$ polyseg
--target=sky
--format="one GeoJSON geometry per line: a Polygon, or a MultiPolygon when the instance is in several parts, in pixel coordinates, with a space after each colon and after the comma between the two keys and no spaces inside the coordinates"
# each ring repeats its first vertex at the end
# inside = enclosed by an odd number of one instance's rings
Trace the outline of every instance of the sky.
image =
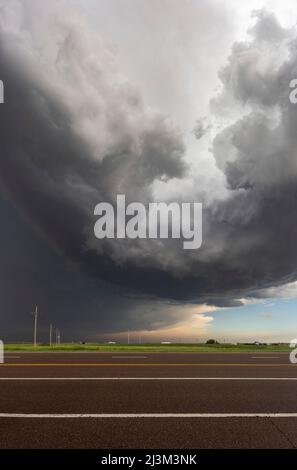
{"type": "Polygon", "coordinates": [[[296,223],[297,179],[296,149],[297,109],[289,100],[289,82],[297,76],[297,9],[293,0],[240,2],[235,0],[52,0],[0,0],[0,78],[4,83],[5,103],[0,105],[0,208],[2,222],[0,236],[0,334],[5,341],[32,340],[32,310],[39,304],[39,339],[46,342],[50,323],[60,329],[62,340],[126,340],[129,331],[133,341],[203,341],[211,337],[223,341],[288,341],[297,335],[297,274],[296,223]],[[128,202],[201,202],[203,206],[203,243],[199,250],[183,250],[180,240],[99,240],[94,237],[94,206],[101,201],[114,203],[117,194],[125,194],[128,202]]]}

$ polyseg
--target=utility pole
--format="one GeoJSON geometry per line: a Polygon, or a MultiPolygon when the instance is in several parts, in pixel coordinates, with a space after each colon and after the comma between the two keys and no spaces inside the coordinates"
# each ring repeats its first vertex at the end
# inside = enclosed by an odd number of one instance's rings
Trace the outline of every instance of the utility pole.
{"type": "Polygon", "coordinates": [[[130,343],[130,331],[128,331],[128,346],[130,343]]]}
{"type": "Polygon", "coordinates": [[[35,309],[34,316],[34,347],[38,346],[37,345],[37,326],[38,310],[38,306],[37,304],[35,309]]]}
{"type": "Polygon", "coordinates": [[[50,324],[50,326],[49,338],[50,348],[52,345],[52,324],[50,324]]]}
{"type": "Polygon", "coordinates": [[[61,337],[60,332],[60,331],[57,327],[56,330],[56,345],[59,345],[60,343],[60,335],[61,337]]]}

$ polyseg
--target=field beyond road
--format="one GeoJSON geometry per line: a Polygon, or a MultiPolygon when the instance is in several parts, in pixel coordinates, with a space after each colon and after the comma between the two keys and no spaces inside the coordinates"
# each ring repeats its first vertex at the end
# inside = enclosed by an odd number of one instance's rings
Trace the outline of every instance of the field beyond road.
{"type": "Polygon", "coordinates": [[[75,351],[106,352],[193,352],[202,353],[204,352],[225,353],[257,352],[288,352],[291,350],[289,344],[285,343],[265,344],[250,344],[246,343],[234,344],[223,343],[219,344],[193,343],[176,343],[166,344],[154,343],[132,344],[114,343],[116,344],[100,343],[63,343],[51,346],[47,343],[39,343],[36,347],[31,343],[5,343],[5,351],[25,351],[32,352],[36,351],[40,352],[61,351],[77,352],[75,351]]]}

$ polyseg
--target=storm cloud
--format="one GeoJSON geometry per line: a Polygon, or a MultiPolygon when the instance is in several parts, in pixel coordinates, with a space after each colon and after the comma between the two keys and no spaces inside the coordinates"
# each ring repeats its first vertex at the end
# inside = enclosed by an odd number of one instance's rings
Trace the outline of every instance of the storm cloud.
{"type": "MultiPolygon", "coordinates": [[[[0,74],[5,86],[5,104],[0,107],[0,174],[4,219],[15,213],[17,223],[8,223],[1,240],[7,272],[12,272],[10,282],[4,269],[2,275],[8,296],[26,282],[22,300],[27,307],[34,297],[48,304],[48,310],[58,309],[61,317],[80,318],[85,315],[94,322],[99,316],[103,330],[123,331],[128,323],[137,329],[150,328],[160,316],[165,327],[176,322],[176,315],[167,317],[162,308],[152,309],[149,302],[166,302],[170,305],[205,304],[219,306],[239,306],[244,298],[261,297],[266,289],[277,289],[296,280],[297,247],[296,242],[297,161],[296,157],[297,129],[297,107],[289,102],[289,83],[297,74],[296,31],[283,28],[273,14],[262,10],[254,13],[254,24],[246,41],[234,44],[227,63],[219,73],[222,88],[210,102],[210,113],[207,118],[197,119],[195,134],[198,139],[208,139],[210,149],[207,157],[215,169],[207,176],[214,186],[199,183],[199,154],[195,164],[188,160],[186,138],[172,119],[145,103],[132,78],[121,75],[113,48],[96,32],[91,30],[80,13],[60,1],[42,6],[40,1],[0,0],[0,74]],[[117,194],[125,194],[128,201],[149,202],[162,199],[162,191],[155,191],[156,182],[175,189],[163,194],[164,201],[194,201],[204,203],[202,248],[195,251],[184,250],[178,240],[96,240],[93,233],[95,205],[100,201],[115,202],[117,194]],[[12,232],[23,238],[23,248],[15,259],[15,240],[10,240],[12,232]],[[38,259],[38,273],[32,272],[29,259],[38,259]],[[224,122],[218,131],[216,121],[224,122]]],[[[11,311],[20,310],[21,301],[12,302],[11,311]]]]}

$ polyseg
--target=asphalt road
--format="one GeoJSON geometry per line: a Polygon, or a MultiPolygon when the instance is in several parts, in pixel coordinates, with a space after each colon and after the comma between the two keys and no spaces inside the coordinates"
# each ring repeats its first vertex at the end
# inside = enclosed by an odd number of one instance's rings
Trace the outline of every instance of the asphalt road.
{"type": "Polygon", "coordinates": [[[203,353],[16,353],[7,353],[4,364],[0,366],[0,448],[225,448],[297,448],[297,366],[290,363],[287,353],[211,354],[203,353]]]}

